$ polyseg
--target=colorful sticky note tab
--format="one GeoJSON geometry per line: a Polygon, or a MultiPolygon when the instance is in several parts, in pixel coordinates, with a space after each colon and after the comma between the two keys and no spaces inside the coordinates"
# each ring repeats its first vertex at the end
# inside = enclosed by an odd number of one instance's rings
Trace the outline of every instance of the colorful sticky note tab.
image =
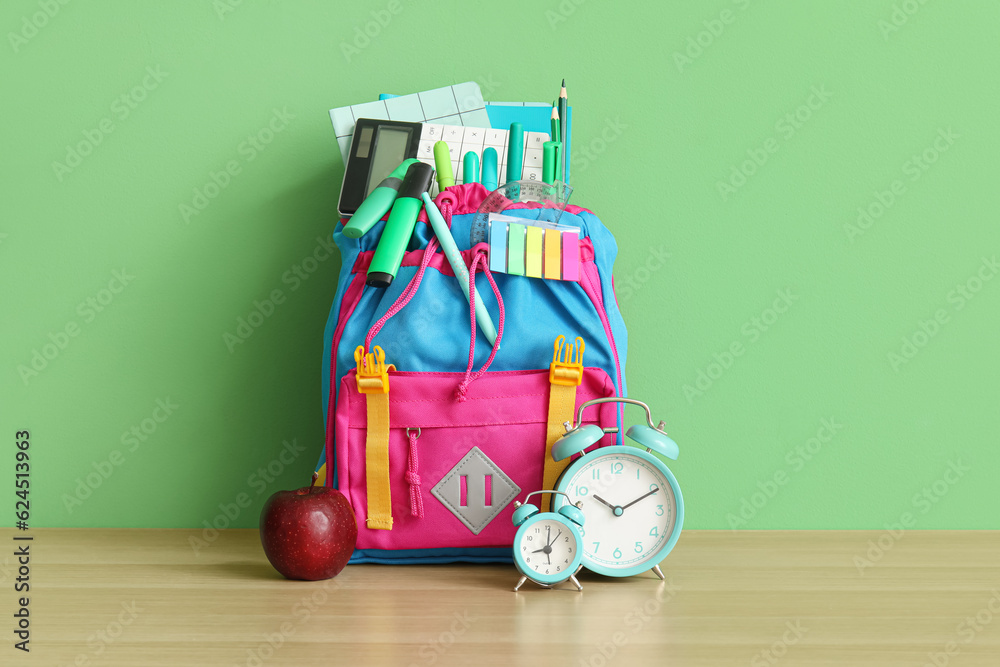
{"type": "Polygon", "coordinates": [[[489,260],[490,270],[498,272],[506,272],[507,246],[507,224],[497,222],[493,222],[490,226],[490,241],[489,260]]]}
{"type": "Polygon", "coordinates": [[[576,232],[562,232],[562,279],[570,281],[579,281],[579,239],[576,232]]]}
{"type": "Polygon", "coordinates": [[[525,240],[525,275],[529,277],[541,278],[543,266],[543,231],[540,227],[527,226],[525,240]]]}
{"type": "Polygon", "coordinates": [[[508,274],[523,276],[525,273],[525,225],[516,223],[512,223],[508,225],[508,243],[507,270],[508,274]]]}
{"type": "Polygon", "coordinates": [[[545,231],[544,240],[544,277],[547,279],[555,279],[557,280],[561,278],[561,233],[557,230],[549,229],[545,231]]]}

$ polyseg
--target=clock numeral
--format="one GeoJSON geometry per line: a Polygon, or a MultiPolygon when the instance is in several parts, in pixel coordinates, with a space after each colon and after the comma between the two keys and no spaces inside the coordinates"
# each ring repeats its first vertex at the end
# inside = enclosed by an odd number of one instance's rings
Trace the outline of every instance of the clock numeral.
{"type": "Polygon", "coordinates": [[[556,565],[558,566],[556,566],[556,571],[559,572],[561,571],[561,566],[556,565]]]}
{"type": "Polygon", "coordinates": [[[622,552],[617,547],[612,554],[615,559],[620,559],[622,556],[622,552]]]}
{"type": "Polygon", "coordinates": [[[564,537],[564,542],[569,542],[569,536],[565,536],[567,537],[564,537]]]}
{"type": "Polygon", "coordinates": [[[657,505],[656,515],[661,517],[664,513],[663,505],[657,505]]]}
{"type": "Polygon", "coordinates": [[[612,462],[612,474],[622,474],[624,467],[623,463],[619,462],[612,462]]]}
{"type": "Polygon", "coordinates": [[[594,549],[595,555],[599,549],[599,544],[601,543],[596,541],[592,543],[594,544],[594,549]]]}
{"type": "Polygon", "coordinates": [[[643,546],[641,542],[637,541],[635,544],[635,553],[642,553],[643,549],[643,546]]]}
{"type": "Polygon", "coordinates": [[[656,491],[658,490],[658,486],[657,483],[653,482],[655,483],[651,483],[649,489],[651,491],[656,491]]]}
{"type": "Polygon", "coordinates": [[[584,496],[588,495],[589,491],[588,487],[579,485],[576,488],[576,496],[584,496]]]}
{"type": "Polygon", "coordinates": [[[640,478],[641,468],[637,468],[636,473],[637,480],[641,479],[640,478]]]}
{"type": "Polygon", "coordinates": [[[542,531],[539,530],[541,529],[536,527],[534,530],[535,533],[538,534],[542,531]]]}
{"type": "Polygon", "coordinates": [[[527,539],[526,537],[527,541],[531,541],[533,540],[533,536],[529,535],[528,534],[527,539]]]}
{"type": "Polygon", "coordinates": [[[595,480],[600,480],[600,473],[599,469],[596,466],[592,471],[592,479],[595,480]]]}
{"type": "Polygon", "coordinates": [[[656,526],[652,527],[649,533],[650,537],[658,537],[658,529],[656,526]]]}
{"type": "Polygon", "coordinates": [[[522,551],[527,551],[527,546],[522,546],[522,551]]]}

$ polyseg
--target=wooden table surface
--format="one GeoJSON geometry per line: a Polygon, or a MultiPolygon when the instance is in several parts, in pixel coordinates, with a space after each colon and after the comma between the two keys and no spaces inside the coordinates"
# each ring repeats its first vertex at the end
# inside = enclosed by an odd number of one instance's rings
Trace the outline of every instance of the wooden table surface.
{"type": "Polygon", "coordinates": [[[649,574],[619,581],[581,572],[582,593],[569,588],[544,590],[527,583],[518,594],[510,591],[517,579],[513,566],[350,566],[334,580],[313,583],[284,581],[266,562],[255,530],[228,530],[196,552],[191,543],[198,531],[41,529],[32,532],[30,575],[31,653],[12,648],[17,568],[11,546],[16,532],[2,528],[3,552],[0,562],[1,665],[60,667],[65,665],[141,667],[185,665],[507,665],[570,666],[639,665],[849,665],[965,667],[1000,665],[1000,532],[798,532],[687,531],[663,565],[666,583],[649,574]]]}

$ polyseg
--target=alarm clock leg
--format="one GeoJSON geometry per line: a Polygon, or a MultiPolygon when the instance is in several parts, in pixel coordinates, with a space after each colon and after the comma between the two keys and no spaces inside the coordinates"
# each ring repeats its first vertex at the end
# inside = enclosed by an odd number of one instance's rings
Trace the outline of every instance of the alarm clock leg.
{"type": "Polygon", "coordinates": [[[582,586],[578,580],[577,579],[575,575],[571,575],[569,579],[577,589],[578,591],[582,591],[582,586]]]}
{"type": "Polygon", "coordinates": [[[658,564],[652,568],[652,570],[657,576],[661,581],[665,580],[665,576],[663,574],[658,564]]]}
{"type": "Polygon", "coordinates": [[[522,576],[512,591],[517,592],[522,585],[527,581],[527,577],[526,576],[522,576]]]}

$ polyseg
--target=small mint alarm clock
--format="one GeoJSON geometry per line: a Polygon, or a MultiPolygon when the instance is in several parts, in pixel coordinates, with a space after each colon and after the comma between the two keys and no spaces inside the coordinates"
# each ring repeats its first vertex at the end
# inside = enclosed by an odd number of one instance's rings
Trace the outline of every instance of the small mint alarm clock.
{"type": "Polygon", "coordinates": [[[513,545],[513,560],[522,577],[514,588],[515,592],[529,579],[542,587],[550,588],[569,579],[579,591],[583,589],[575,575],[581,567],[582,551],[582,537],[580,528],[584,523],[584,516],[578,506],[568,502],[554,512],[540,512],[538,506],[526,503],[531,496],[544,493],[567,495],[557,491],[543,490],[529,493],[524,504],[514,501],[515,510],[512,517],[514,525],[518,526],[513,545]]]}
{"type": "MultiPolygon", "coordinates": [[[[674,475],[655,453],[674,460],[679,454],[678,445],[664,432],[664,422],[654,427],[648,406],[640,401],[624,398],[602,398],[586,402],[580,407],[576,425],[565,422],[567,433],[552,446],[552,457],[558,461],[584,451],[609,433],[617,433],[619,428],[604,429],[594,424],[583,425],[583,412],[586,407],[600,403],[617,402],[638,405],[645,409],[648,424],[636,424],[627,429],[626,436],[641,446],[617,445],[603,447],[582,455],[565,470],[555,486],[573,504],[584,507],[587,513],[587,526],[583,534],[583,566],[605,576],[624,577],[651,570],[661,579],[665,578],[658,566],[678,540],[683,525],[684,507],[682,494],[674,475]]],[[[557,496],[553,498],[553,509],[557,511],[563,500],[557,496]]]]}

